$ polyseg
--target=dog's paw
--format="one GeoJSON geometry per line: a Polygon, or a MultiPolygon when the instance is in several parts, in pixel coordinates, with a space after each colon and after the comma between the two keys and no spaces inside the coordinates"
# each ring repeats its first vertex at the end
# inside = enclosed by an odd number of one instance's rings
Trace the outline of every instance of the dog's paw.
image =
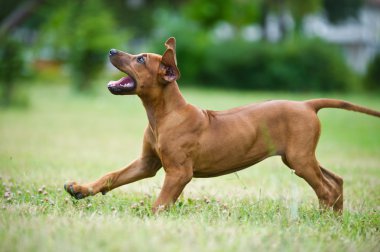
{"type": "Polygon", "coordinates": [[[66,192],[67,192],[73,197],[78,200],[86,197],[92,195],[91,190],[90,190],[86,187],[78,185],[76,182],[71,182],[64,184],[64,188],[66,192]]]}

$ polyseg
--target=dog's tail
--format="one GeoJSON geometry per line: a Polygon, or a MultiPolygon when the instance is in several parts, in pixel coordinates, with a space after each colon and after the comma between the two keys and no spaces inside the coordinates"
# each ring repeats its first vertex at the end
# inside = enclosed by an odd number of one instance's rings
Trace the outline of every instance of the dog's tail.
{"type": "Polygon", "coordinates": [[[380,117],[380,111],[378,111],[371,109],[342,100],[330,99],[312,99],[305,102],[317,112],[321,109],[324,108],[336,108],[348,110],[363,113],[377,117],[380,117]]]}

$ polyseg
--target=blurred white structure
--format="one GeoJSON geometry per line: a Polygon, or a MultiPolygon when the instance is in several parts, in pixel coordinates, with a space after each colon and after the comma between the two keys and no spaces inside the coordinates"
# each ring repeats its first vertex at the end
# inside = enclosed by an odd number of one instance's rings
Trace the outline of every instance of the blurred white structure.
{"type": "Polygon", "coordinates": [[[321,15],[311,15],[304,19],[304,32],[310,36],[316,36],[342,47],[347,60],[351,67],[360,73],[364,73],[366,70],[368,62],[372,59],[377,52],[380,52],[380,0],[372,0],[360,11],[357,19],[350,19],[338,25],[334,25],[330,23],[321,15]]]}

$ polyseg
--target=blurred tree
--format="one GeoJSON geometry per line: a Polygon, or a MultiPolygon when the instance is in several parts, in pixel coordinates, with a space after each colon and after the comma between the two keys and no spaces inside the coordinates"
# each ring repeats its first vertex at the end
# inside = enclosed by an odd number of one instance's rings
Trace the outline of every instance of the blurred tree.
{"type": "Polygon", "coordinates": [[[285,38],[288,32],[286,21],[286,16],[289,11],[295,20],[295,29],[297,33],[301,31],[303,17],[310,13],[318,11],[321,7],[321,0],[310,0],[306,1],[302,0],[240,0],[237,1],[229,0],[224,0],[222,5],[220,2],[209,0],[195,0],[184,4],[184,13],[190,18],[199,22],[203,26],[207,28],[213,28],[219,21],[225,21],[238,27],[258,22],[260,24],[263,35],[263,39],[267,40],[267,22],[269,15],[275,13],[278,18],[278,26],[281,34],[280,37],[285,38]]]}
{"type": "MultiPolygon", "coordinates": [[[[321,0],[310,0],[306,1],[302,0],[261,0],[262,9],[264,10],[262,13],[264,22],[267,18],[267,16],[271,11],[277,14],[278,18],[278,25],[280,33],[280,38],[283,39],[287,36],[288,32],[286,21],[286,16],[289,11],[292,16],[295,24],[294,29],[297,35],[302,32],[302,22],[305,15],[318,11],[321,7],[321,0]]],[[[261,23],[263,31],[265,31],[266,23],[261,23]]],[[[266,37],[264,35],[264,40],[266,37]]]]}
{"type": "Polygon", "coordinates": [[[322,4],[321,0],[307,0],[309,1],[301,0],[287,0],[287,3],[289,7],[291,13],[295,21],[295,29],[297,33],[301,32],[303,18],[308,14],[316,12],[320,10],[322,6],[322,4]]]}
{"type": "Polygon", "coordinates": [[[380,90],[380,53],[379,53],[375,55],[375,56],[369,64],[367,70],[366,74],[364,79],[366,88],[369,90],[380,90]]]}
{"type": "Polygon", "coordinates": [[[50,49],[54,57],[64,60],[68,63],[72,74],[74,87],[80,91],[90,91],[93,81],[104,66],[108,50],[112,47],[115,47],[126,40],[126,35],[125,30],[118,30],[114,19],[108,8],[106,8],[101,0],[92,0],[90,1],[82,0],[66,2],[58,9],[52,12],[48,23],[43,26],[43,34],[40,40],[40,44],[41,50],[45,50],[50,49]]]}
{"type": "Polygon", "coordinates": [[[323,6],[327,17],[330,22],[334,23],[338,23],[350,17],[357,17],[359,11],[363,5],[364,0],[342,0],[338,1],[334,0],[323,0],[323,6]]]}
{"type": "Polygon", "coordinates": [[[184,14],[190,18],[199,22],[204,26],[208,28],[212,28],[216,24],[221,21],[225,21],[230,23],[236,26],[241,26],[249,24],[259,20],[260,16],[260,0],[226,0],[222,3],[217,1],[209,0],[194,0],[186,3],[183,8],[184,14]]]}
{"type": "Polygon", "coordinates": [[[24,62],[23,55],[24,50],[20,42],[12,38],[11,34],[14,29],[24,23],[38,8],[42,4],[43,0],[29,0],[22,3],[16,0],[17,1],[8,1],[4,3],[0,12],[0,77],[1,105],[8,106],[18,102],[16,99],[16,82],[22,74],[24,62]]]}
{"type": "Polygon", "coordinates": [[[22,48],[21,44],[13,39],[9,38],[4,38],[0,40],[0,88],[1,94],[0,101],[0,105],[5,106],[9,106],[17,103],[16,88],[17,87],[16,82],[20,78],[23,67],[24,62],[22,56],[22,48]]]}
{"type": "Polygon", "coordinates": [[[302,32],[302,26],[303,18],[307,15],[324,9],[329,20],[334,23],[350,17],[355,17],[364,0],[343,0],[339,1],[333,0],[246,0],[226,0],[222,3],[210,0],[193,0],[184,4],[184,14],[190,18],[199,22],[203,26],[207,28],[212,28],[217,23],[221,21],[225,21],[237,26],[247,25],[258,21],[262,29],[264,41],[268,37],[266,33],[267,29],[267,22],[269,14],[276,14],[277,16],[279,30],[281,39],[284,39],[288,33],[286,21],[286,16],[289,12],[294,20],[294,29],[297,35],[302,32]]]}
{"type": "Polygon", "coordinates": [[[171,11],[175,14],[179,13],[179,9],[185,2],[189,2],[185,0],[115,0],[109,1],[103,0],[106,4],[106,6],[110,8],[116,20],[121,27],[127,28],[137,37],[145,37],[151,34],[153,30],[158,28],[154,22],[157,10],[162,9],[167,9],[171,11]]]}
{"type": "Polygon", "coordinates": [[[260,8],[259,23],[261,29],[262,35],[262,39],[263,41],[267,41],[269,36],[267,30],[267,19],[269,12],[269,6],[268,1],[263,1],[261,0],[260,8]]]}
{"type": "Polygon", "coordinates": [[[0,39],[4,37],[8,33],[10,32],[24,21],[32,15],[35,11],[43,2],[43,0],[31,0],[25,1],[21,4],[17,1],[7,1],[2,8],[3,11],[0,12],[0,18],[1,22],[0,29],[0,39]]]}

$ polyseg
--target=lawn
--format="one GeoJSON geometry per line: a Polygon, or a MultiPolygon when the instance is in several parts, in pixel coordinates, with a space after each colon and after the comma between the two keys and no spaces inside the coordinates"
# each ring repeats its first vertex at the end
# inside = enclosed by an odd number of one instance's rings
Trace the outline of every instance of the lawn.
{"type": "MultiPolygon", "coordinates": [[[[140,152],[142,135],[147,122],[145,112],[138,97],[113,96],[102,86],[92,95],[76,95],[64,86],[37,86],[29,88],[30,105],[28,109],[0,109],[0,251],[248,251],[378,251],[380,244],[380,119],[357,113],[327,108],[318,113],[322,123],[322,134],[317,151],[317,157],[321,163],[344,178],[345,208],[343,215],[339,217],[330,212],[321,213],[318,209],[317,199],[310,187],[282,164],[280,158],[270,158],[250,168],[237,173],[210,179],[192,179],[177,203],[168,211],[156,216],[151,214],[150,206],[159,193],[163,178],[162,170],[156,177],[118,188],[104,196],[99,195],[79,201],[70,198],[63,190],[63,185],[67,180],[91,181],[108,172],[120,168],[134,159],[140,152]]],[[[325,96],[344,99],[380,110],[380,96],[373,94],[304,94],[243,91],[230,91],[186,88],[183,92],[188,101],[201,107],[217,110],[268,99],[292,99],[299,100],[325,96]]]]}

